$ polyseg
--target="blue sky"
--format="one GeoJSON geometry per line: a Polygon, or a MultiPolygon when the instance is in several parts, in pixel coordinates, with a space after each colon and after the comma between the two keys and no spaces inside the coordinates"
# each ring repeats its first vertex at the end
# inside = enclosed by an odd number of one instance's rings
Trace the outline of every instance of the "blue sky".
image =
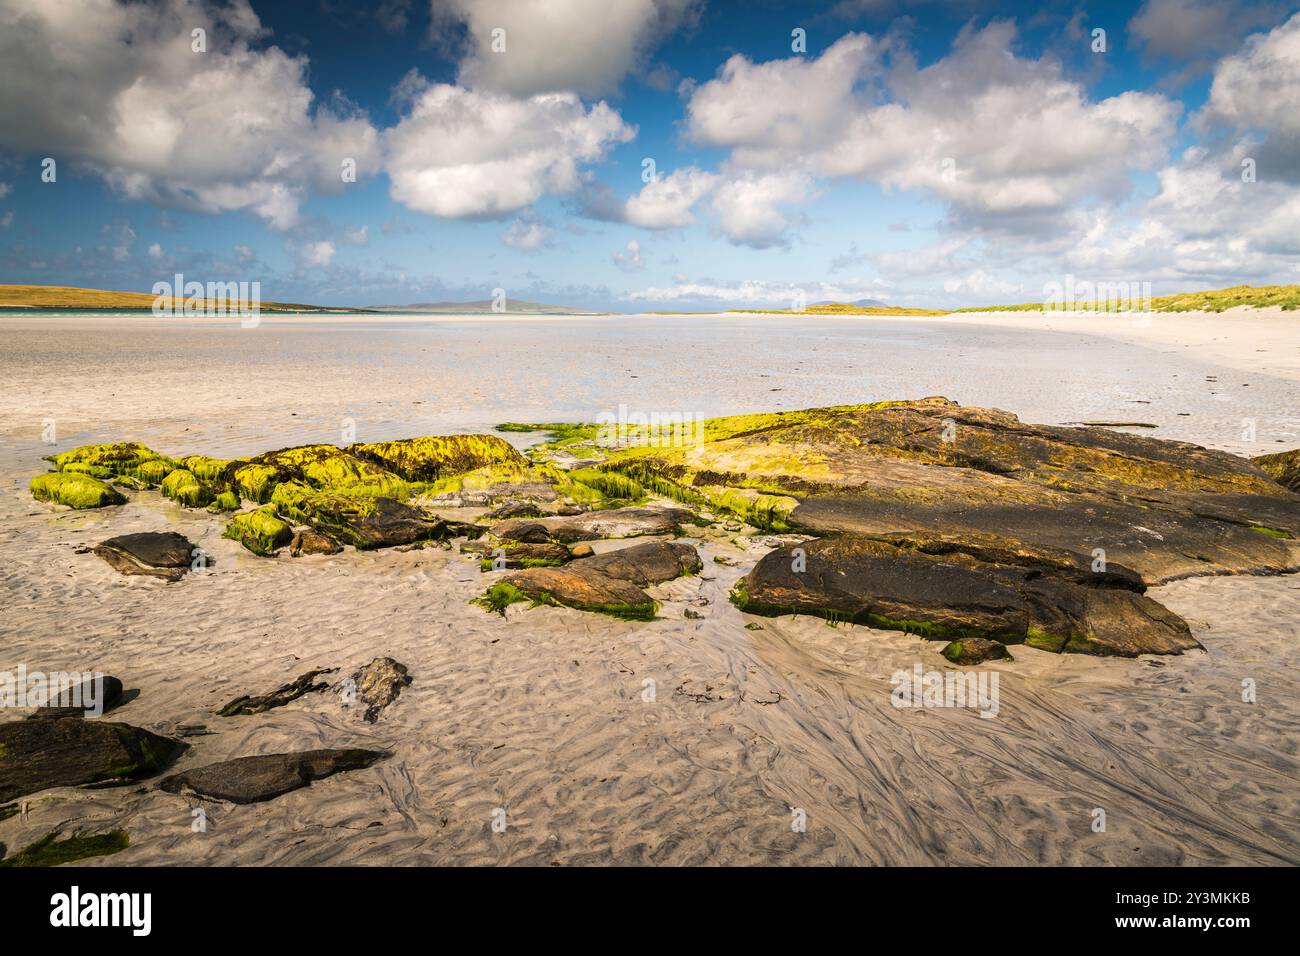
{"type": "Polygon", "coordinates": [[[1300,280],[1300,15],[1287,3],[1189,0],[1078,4],[841,0],[793,5],[757,0],[391,0],[366,7],[340,0],[116,3],[105,0],[0,0],[0,280],[144,291],[180,270],[188,279],[261,281],[263,298],[351,305],[510,297],[621,311],[791,305],[834,298],[939,307],[1041,299],[1048,283],[1081,280],[1150,282],[1155,292],[1300,280]],[[57,162],[54,183],[40,178],[46,157],[57,162]],[[342,180],[345,161],[355,161],[356,182],[342,180]]]}

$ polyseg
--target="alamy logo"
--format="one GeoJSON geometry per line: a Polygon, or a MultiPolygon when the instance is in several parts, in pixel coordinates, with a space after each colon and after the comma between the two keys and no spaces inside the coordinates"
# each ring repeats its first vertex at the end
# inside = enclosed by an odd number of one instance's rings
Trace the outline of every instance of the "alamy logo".
{"type": "Polygon", "coordinates": [[[104,697],[104,675],[100,672],[54,672],[28,671],[25,665],[20,664],[14,671],[0,671],[0,707],[39,707],[52,706],[80,708],[86,710],[86,716],[97,717],[103,713],[104,697]]]}
{"type": "Polygon", "coordinates": [[[151,893],[81,893],[78,886],[73,885],[68,893],[56,893],[51,898],[50,925],[56,927],[131,927],[134,937],[149,936],[151,929],[151,893]]]}
{"type": "Polygon", "coordinates": [[[155,298],[152,308],[152,314],[159,317],[170,316],[239,316],[244,327],[257,326],[260,314],[260,281],[243,281],[209,282],[205,285],[197,281],[186,281],[182,273],[176,273],[172,282],[161,281],[154,284],[151,291],[155,298]]]}
{"type": "Polygon", "coordinates": [[[916,663],[912,673],[897,671],[891,677],[890,683],[896,688],[891,692],[891,703],[896,708],[925,708],[960,707],[978,709],[980,718],[993,718],[997,716],[999,705],[998,672],[924,671],[921,663],[916,663]]]}
{"type": "Polygon", "coordinates": [[[595,443],[605,447],[619,447],[688,448],[697,451],[703,450],[705,438],[704,416],[689,412],[652,412],[630,411],[626,404],[620,404],[617,413],[606,411],[597,416],[598,433],[595,443]]]}

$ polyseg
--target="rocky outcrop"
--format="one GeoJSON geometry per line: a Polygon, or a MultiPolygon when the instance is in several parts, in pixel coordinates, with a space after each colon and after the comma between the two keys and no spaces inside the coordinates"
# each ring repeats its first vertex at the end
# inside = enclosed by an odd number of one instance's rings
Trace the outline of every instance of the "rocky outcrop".
{"type": "Polygon", "coordinates": [[[982,638],[1004,644],[1027,643],[1041,649],[1105,655],[1169,654],[1200,646],[1183,620],[1146,596],[1126,587],[1084,581],[1079,575],[1051,574],[1046,568],[984,561],[961,552],[931,554],[856,535],[785,545],[765,555],[733,591],[733,600],[743,611],[768,615],[802,613],[945,640],[982,638]]]}
{"type": "Polygon", "coordinates": [[[1254,457],[1250,460],[1258,467],[1280,484],[1293,492],[1300,493],[1300,448],[1289,451],[1254,457]]]}
{"type": "Polygon", "coordinates": [[[254,511],[244,512],[235,515],[223,533],[223,537],[237,541],[247,549],[260,556],[266,557],[292,541],[293,533],[291,526],[277,517],[273,508],[265,507],[254,511]]]}
{"type": "Polygon", "coordinates": [[[397,699],[403,688],[412,684],[407,667],[391,658],[376,658],[353,674],[345,690],[355,693],[356,697],[365,707],[363,718],[368,722],[375,722],[384,709],[397,699]]]}
{"type": "Polygon", "coordinates": [[[472,435],[433,436],[366,444],[354,444],[347,449],[348,453],[373,462],[411,482],[432,482],[447,476],[457,475],[485,467],[526,467],[528,462],[512,445],[497,436],[478,434],[472,435]]]}
{"type": "Polygon", "coordinates": [[[388,756],[388,752],[354,748],[350,749],[322,749],[300,752],[246,756],[186,771],[167,777],[158,784],[159,788],[170,793],[193,793],[201,796],[238,804],[248,804],[272,799],[339,772],[363,769],[388,756]]]}
{"type": "Polygon", "coordinates": [[[232,700],[217,712],[219,716],[252,715],[287,704],[307,694],[328,689],[328,683],[315,681],[320,675],[334,673],[338,668],[311,670],[291,682],[263,695],[251,696],[245,695],[232,700]]]}
{"type": "Polygon", "coordinates": [[[174,582],[180,580],[191,568],[196,548],[184,535],[173,532],[141,532],[110,538],[95,547],[93,552],[122,574],[151,576],[174,582]]]}
{"type": "Polygon", "coordinates": [[[180,742],[127,724],[96,720],[62,719],[17,720],[0,726],[0,803],[53,787],[82,785],[103,782],[123,783],[149,776],[164,768],[186,746],[180,742]]]}
{"type": "Polygon", "coordinates": [[[161,484],[160,491],[162,495],[185,507],[195,508],[206,507],[216,499],[218,492],[211,486],[203,483],[190,471],[183,469],[176,469],[167,475],[161,484]]]}
{"type": "Polygon", "coordinates": [[[572,566],[583,571],[595,570],[610,577],[631,582],[643,588],[677,578],[685,574],[697,574],[703,567],[698,551],[690,544],[677,542],[653,541],[616,549],[576,561],[572,566]]]}
{"type": "Polygon", "coordinates": [[[125,496],[103,481],[89,475],[75,472],[55,472],[35,476],[30,483],[30,491],[34,499],[66,506],[75,509],[88,509],[123,504],[126,500],[125,496]]]}
{"type": "Polygon", "coordinates": [[[496,538],[532,543],[556,542],[567,543],[605,538],[617,538],[670,533],[694,516],[691,512],[677,508],[641,507],[628,507],[594,511],[573,515],[534,519],[512,519],[493,525],[490,530],[496,538]]]}

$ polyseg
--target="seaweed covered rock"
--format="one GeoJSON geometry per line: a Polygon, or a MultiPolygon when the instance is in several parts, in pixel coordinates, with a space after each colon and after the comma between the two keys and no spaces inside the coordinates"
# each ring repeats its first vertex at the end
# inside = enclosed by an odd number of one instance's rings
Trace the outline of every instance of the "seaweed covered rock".
{"type": "Polygon", "coordinates": [[[82,446],[46,457],[61,472],[80,473],[99,478],[109,478],[127,476],[138,478],[151,485],[157,485],[168,472],[176,467],[175,462],[141,444],[132,442],[82,446]]]}
{"type": "Polygon", "coordinates": [[[445,538],[462,532],[462,526],[425,513],[420,509],[391,498],[355,496],[313,491],[295,482],[279,485],[273,497],[273,505],[281,514],[308,525],[338,543],[349,544],[363,550],[410,544],[418,541],[445,538]]]}
{"type": "Polygon", "coordinates": [[[1194,574],[1283,572],[1300,569],[1300,552],[1289,538],[1300,535],[1300,499],[1280,487],[1258,464],[1224,452],[1105,429],[1031,425],[1002,410],[963,407],[942,397],[724,418],[705,421],[701,443],[679,447],[634,446],[611,451],[601,469],[620,471],[657,494],[731,513],[755,525],[815,534],[997,536],[1029,548],[1090,554],[1095,548],[1152,584],[1194,574]]]}
{"type": "Polygon", "coordinates": [[[579,610],[603,613],[622,618],[638,620],[652,620],[656,611],[656,603],[646,592],[633,583],[606,575],[593,568],[584,569],[576,567],[581,561],[565,567],[535,567],[512,573],[488,589],[478,603],[485,608],[503,613],[508,605],[519,602],[538,604],[562,605],[579,610]]]}
{"type": "Polygon", "coordinates": [[[122,830],[113,830],[101,834],[83,835],[78,834],[59,840],[59,831],[53,831],[12,856],[0,861],[0,866],[20,868],[41,867],[51,867],[94,857],[111,855],[126,849],[130,842],[127,832],[122,830]]]}
{"type": "Polygon", "coordinates": [[[16,721],[0,725],[0,802],[58,786],[76,786],[106,781],[127,782],[151,775],[166,766],[186,745],[131,725],[100,720],[66,720],[42,719],[16,721]]]}
{"type": "Polygon", "coordinates": [[[108,539],[94,548],[94,553],[122,574],[151,576],[174,582],[180,580],[190,569],[196,547],[185,536],[174,532],[144,532],[124,535],[108,539]]]}
{"type": "Polygon", "coordinates": [[[1254,457],[1250,460],[1263,471],[1284,487],[1293,492],[1300,493],[1300,448],[1289,451],[1254,457]]]}
{"type": "Polygon", "coordinates": [[[387,752],[356,748],[346,749],[322,749],[293,753],[268,754],[242,757],[185,771],[168,777],[159,783],[159,789],[173,793],[191,792],[206,797],[238,804],[248,804],[272,799],[339,772],[363,769],[388,756],[387,752]]]}
{"type": "Polygon", "coordinates": [[[481,554],[481,569],[485,572],[496,570],[563,565],[571,559],[571,554],[564,545],[556,543],[525,543],[504,541],[494,544],[479,542],[467,542],[462,549],[467,552],[481,554]]]}
{"type": "Polygon", "coordinates": [[[1011,660],[1010,654],[1002,643],[982,638],[972,637],[952,641],[943,648],[941,653],[950,662],[961,665],[971,665],[993,660],[1011,660]]]}
{"type": "Polygon", "coordinates": [[[299,557],[309,555],[330,555],[338,553],[343,550],[341,546],[326,535],[311,529],[306,529],[295,532],[290,544],[290,552],[293,557],[299,557]]]}
{"type": "Polygon", "coordinates": [[[591,570],[644,587],[672,580],[685,574],[699,573],[704,565],[695,547],[689,544],[678,542],[652,541],[621,548],[578,560],[572,566],[583,571],[591,570]]]}
{"type": "Polygon", "coordinates": [[[677,508],[645,507],[626,507],[571,515],[532,519],[512,519],[493,525],[490,530],[494,537],[532,543],[541,543],[551,541],[566,543],[591,540],[671,533],[694,516],[691,512],[677,508]]]}
{"type": "Polygon", "coordinates": [[[433,482],[448,476],[461,474],[482,468],[502,466],[526,467],[528,462],[512,445],[497,436],[475,434],[471,435],[432,436],[348,446],[349,453],[372,462],[410,482],[433,482]]]}
{"type": "Polygon", "coordinates": [[[243,506],[239,495],[231,491],[219,492],[208,506],[207,510],[212,513],[220,513],[238,511],[243,506]]]}
{"type": "Polygon", "coordinates": [[[292,540],[293,532],[291,527],[276,516],[274,508],[265,507],[260,509],[235,515],[223,533],[223,537],[237,541],[253,553],[263,556],[269,556],[292,540]]]}
{"type": "Polygon", "coordinates": [[[161,483],[160,491],[163,496],[185,507],[196,508],[208,506],[218,496],[213,488],[200,482],[197,476],[185,469],[177,469],[170,472],[161,483]]]}
{"type": "Polygon", "coordinates": [[[982,638],[1005,644],[1028,643],[1041,649],[1103,655],[1174,654],[1200,646],[1183,620],[1143,594],[1130,589],[1054,576],[1051,568],[991,563],[963,553],[931,554],[861,537],[848,536],[784,545],[765,555],[733,590],[733,602],[745,612],[769,615],[800,613],[947,640],[982,638]]]}
{"type": "Polygon", "coordinates": [[[191,455],[181,459],[179,465],[183,468],[193,473],[200,481],[212,484],[222,484],[225,480],[225,472],[231,461],[223,459],[216,459],[202,455],[191,455]]]}
{"type": "Polygon", "coordinates": [[[104,482],[87,474],[75,472],[54,472],[35,476],[30,483],[31,495],[37,500],[63,505],[76,509],[88,509],[123,504],[127,500],[120,492],[104,482]]]}

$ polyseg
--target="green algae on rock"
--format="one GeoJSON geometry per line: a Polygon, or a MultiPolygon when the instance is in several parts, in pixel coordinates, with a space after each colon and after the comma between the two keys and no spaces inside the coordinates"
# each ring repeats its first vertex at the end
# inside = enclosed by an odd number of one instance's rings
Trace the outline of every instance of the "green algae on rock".
{"type": "MultiPolygon", "coordinates": [[[[102,478],[125,476],[137,477],[149,482],[140,472],[141,467],[151,462],[162,462],[167,470],[176,467],[174,462],[141,444],[132,442],[82,446],[46,457],[58,471],[83,473],[102,478]]],[[[157,474],[157,466],[150,466],[150,474],[157,474]]]]}
{"type": "Polygon", "coordinates": [[[76,509],[96,508],[125,503],[126,499],[121,493],[104,482],[85,473],[69,472],[53,472],[35,476],[30,483],[30,492],[36,500],[60,504],[76,509]]]}
{"type": "Polygon", "coordinates": [[[1300,449],[1293,450],[1254,457],[1250,460],[1258,467],[1284,487],[1294,492],[1300,493],[1300,449]]]}
{"type": "Polygon", "coordinates": [[[161,483],[160,491],[163,496],[174,501],[183,506],[194,508],[206,507],[216,498],[216,492],[209,486],[204,484],[190,471],[183,469],[175,469],[161,483]]]}
{"type": "Polygon", "coordinates": [[[385,468],[409,482],[433,482],[447,476],[466,473],[480,468],[503,466],[525,467],[528,461],[510,444],[497,436],[474,434],[470,435],[430,436],[349,446],[348,452],[385,468]]]}
{"type": "Polygon", "coordinates": [[[208,512],[217,513],[236,511],[240,509],[242,505],[240,497],[235,493],[231,491],[224,491],[217,494],[213,500],[208,506],[208,512]]]}
{"type": "Polygon", "coordinates": [[[59,831],[54,831],[10,857],[0,861],[0,867],[50,867],[93,857],[111,855],[126,849],[130,842],[127,832],[123,830],[114,830],[105,833],[85,836],[75,835],[58,841],[59,831]]]}
{"type": "Polygon", "coordinates": [[[997,642],[979,638],[966,638],[951,642],[942,649],[941,654],[952,663],[962,665],[970,665],[992,660],[1005,660],[1009,662],[1014,661],[1004,645],[997,642]]]}
{"type": "Polygon", "coordinates": [[[254,511],[244,512],[235,515],[223,533],[223,537],[238,541],[246,548],[256,554],[263,556],[269,556],[292,540],[293,534],[291,526],[277,517],[274,508],[268,506],[254,511]]]}
{"type": "Polygon", "coordinates": [[[192,472],[201,481],[211,484],[220,484],[225,482],[224,472],[231,462],[228,460],[211,458],[203,455],[191,455],[180,460],[180,466],[192,472]]]}
{"type": "Polygon", "coordinates": [[[182,743],[127,724],[110,722],[101,719],[44,718],[14,721],[0,725],[0,768],[0,801],[7,801],[53,787],[82,785],[107,781],[124,782],[147,776],[163,768],[186,746],[182,743]]]}

